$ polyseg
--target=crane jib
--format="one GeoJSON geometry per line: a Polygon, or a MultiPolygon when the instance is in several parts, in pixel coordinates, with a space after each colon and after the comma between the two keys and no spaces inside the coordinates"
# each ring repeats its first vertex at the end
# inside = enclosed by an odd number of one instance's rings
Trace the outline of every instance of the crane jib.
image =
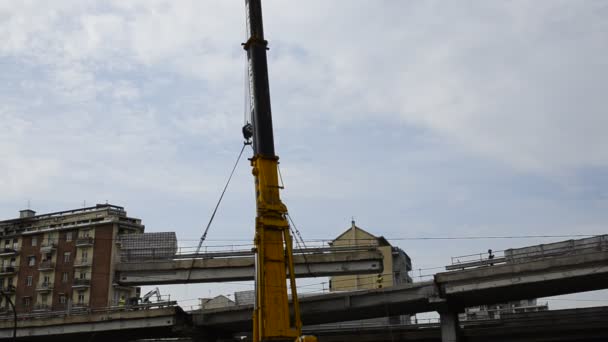
{"type": "Polygon", "coordinates": [[[250,0],[246,0],[247,14],[247,24],[248,40],[243,44],[244,48],[247,52],[250,96],[252,111],[253,139],[253,145],[254,153],[268,157],[275,157],[275,156],[270,97],[268,75],[267,57],[266,52],[268,43],[264,40],[263,25],[261,11],[261,5],[259,1],[250,0]]]}

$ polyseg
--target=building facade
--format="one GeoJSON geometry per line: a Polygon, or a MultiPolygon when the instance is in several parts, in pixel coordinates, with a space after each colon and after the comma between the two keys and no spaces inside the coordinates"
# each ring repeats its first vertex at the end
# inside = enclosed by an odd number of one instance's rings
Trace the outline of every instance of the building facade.
{"type": "Polygon", "coordinates": [[[411,259],[401,248],[393,246],[382,236],[378,237],[356,226],[354,221],[352,221],[351,227],[345,231],[332,241],[330,245],[336,247],[355,246],[366,247],[364,246],[376,247],[380,250],[383,256],[383,265],[384,270],[382,274],[364,275],[338,276],[330,277],[330,281],[329,285],[330,291],[348,291],[364,289],[370,289],[393,286],[413,282],[408,272],[412,271],[411,259]]]}
{"type": "MultiPolygon", "coordinates": [[[[329,286],[331,292],[338,291],[350,291],[368,289],[384,288],[403,284],[412,283],[412,279],[409,274],[412,269],[411,258],[400,248],[392,245],[383,237],[374,235],[357,226],[353,220],[350,227],[331,242],[331,246],[340,247],[352,246],[363,247],[375,247],[383,254],[383,272],[380,274],[364,275],[336,276],[330,277],[329,286]]],[[[350,323],[357,324],[408,324],[411,322],[409,314],[408,315],[395,316],[362,320],[355,321],[350,323]]]]}
{"type": "Polygon", "coordinates": [[[91,207],[38,215],[32,210],[21,210],[19,218],[0,221],[0,238],[2,242],[0,257],[0,284],[3,294],[0,305],[3,311],[10,311],[7,296],[12,300],[18,313],[69,310],[81,308],[100,308],[116,305],[120,297],[134,297],[137,289],[133,287],[123,287],[113,282],[114,266],[119,260],[119,250],[118,237],[125,234],[143,233],[144,229],[140,219],[128,217],[124,208],[108,204],[99,204],[91,207]]]}

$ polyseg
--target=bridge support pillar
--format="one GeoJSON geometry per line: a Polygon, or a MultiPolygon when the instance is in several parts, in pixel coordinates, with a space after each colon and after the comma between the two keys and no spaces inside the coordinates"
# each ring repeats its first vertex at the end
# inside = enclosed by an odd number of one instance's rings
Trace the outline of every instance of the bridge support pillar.
{"type": "Polygon", "coordinates": [[[440,324],[441,330],[442,342],[461,342],[460,333],[460,328],[458,320],[458,313],[454,311],[448,311],[444,312],[439,312],[440,316],[440,324]]]}

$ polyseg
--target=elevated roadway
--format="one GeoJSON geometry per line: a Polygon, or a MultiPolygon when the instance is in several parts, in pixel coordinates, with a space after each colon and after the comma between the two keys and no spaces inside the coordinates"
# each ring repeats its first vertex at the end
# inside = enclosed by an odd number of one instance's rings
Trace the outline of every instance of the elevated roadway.
{"type": "MultiPolygon", "coordinates": [[[[462,335],[467,342],[510,342],[514,341],[523,342],[563,342],[577,341],[581,342],[602,341],[608,341],[608,307],[589,308],[548,311],[504,315],[499,319],[462,322],[462,335]]],[[[305,333],[316,335],[322,342],[340,342],[344,341],[363,342],[415,341],[420,342],[438,342],[442,340],[439,322],[434,324],[398,325],[343,325],[319,327],[304,327],[305,333]]]]}
{"type": "MultiPolygon", "coordinates": [[[[182,255],[170,260],[155,260],[128,262],[122,262],[117,265],[115,278],[119,284],[127,286],[174,284],[193,283],[254,280],[254,260],[253,253],[249,251],[211,253],[196,255],[182,255]]],[[[337,275],[345,275],[379,273],[383,273],[382,253],[375,248],[352,247],[342,248],[333,248],[316,248],[296,250],[294,257],[296,277],[319,277],[337,275]]]]}
{"type": "MultiPolygon", "coordinates": [[[[608,251],[597,251],[588,253],[545,258],[517,263],[491,266],[475,269],[440,273],[436,274],[433,281],[423,282],[379,289],[337,293],[301,298],[301,307],[302,321],[306,324],[316,324],[435,311],[442,313],[450,312],[455,313],[461,312],[465,306],[499,303],[505,301],[525,299],[567,294],[608,288],[608,251]]],[[[250,328],[251,306],[237,306],[228,308],[218,309],[193,314],[193,321],[198,327],[218,329],[229,332],[233,332],[250,328]]]]}
{"type": "MultiPolygon", "coordinates": [[[[179,341],[235,341],[233,335],[220,338],[212,332],[208,333],[194,331],[188,315],[177,308],[147,310],[92,314],[88,316],[58,317],[19,323],[28,326],[27,334],[19,330],[18,341],[40,341],[91,342],[106,341],[121,342],[136,339],[172,337],[184,337],[179,341]]],[[[512,341],[525,342],[550,342],[574,341],[587,342],[608,340],[608,307],[596,307],[594,308],[574,309],[512,314],[505,314],[499,319],[464,322],[461,325],[462,336],[469,342],[483,342],[487,341],[502,342],[512,341]]],[[[442,341],[440,323],[426,324],[392,325],[346,323],[342,324],[319,326],[304,326],[305,333],[317,335],[322,342],[353,341],[351,342],[387,342],[392,341],[435,342],[442,341]]],[[[0,333],[0,341],[10,341],[11,337],[3,324],[0,333]]],[[[250,336],[239,334],[237,339],[248,342],[250,336]]]]}
{"type": "MultiPolygon", "coordinates": [[[[190,325],[190,316],[178,307],[170,307],[168,308],[126,311],[118,309],[79,315],[66,315],[59,313],[49,316],[38,318],[19,318],[18,323],[17,336],[19,341],[43,342],[50,341],[80,342],[85,341],[111,341],[116,342],[129,341],[134,339],[164,337],[171,337],[192,332],[188,329],[190,325]]],[[[5,320],[0,321],[0,340],[7,341],[12,340],[13,332],[13,321],[10,316],[5,320]]]]}
{"type": "MultiPolygon", "coordinates": [[[[436,305],[431,299],[438,295],[437,288],[433,282],[423,282],[382,289],[355,291],[305,297],[300,297],[300,310],[303,323],[307,325],[337,322],[378,317],[434,311],[443,304],[436,305]]],[[[251,315],[253,307],[249,305],[207,310],[192,313],[195,326],[205,329],[211,329],[229,333],[251,330],[251,315]]]]}
{"type": "Polygon", "coordinates": [[[441,298],[453,305],[463,307],[504,302],[514,300],[544,297],[596,290],[608,288],[608,250],[590,250],[583,253],[535,259],[458,271],[438,273],[434,278],[441,298]]]}
{"type": "MultiPolygon", "coordinates": [[[[608,288],[608,251],[602,248],[581,253],[521,260],[514,262],[436,274],[433,281],[423,282],[380,289],[336,293],[301,298],[301,309],[302,319],[305,325],[328,323],[433,311],[439,312],[442,318],[441,328],[444,341],[456,340],[458,329],[457,313],[467,306],[574,293],[608,288]]],[[[54,333],[66,335],[100,333],[104,331],[136,331],[145,327],[174,330],[181,316],[176,313],[174,320],[166,319],[164,324],[159,321],[169,316],[146,316],[145,312],[125,312],[94,318],[63,318],[69,321],[56,321],[44,320],[33,323],[20,322],[20,336],[37,336],[54,333]]],[[[200,333],[211,333],[223,336],[250,331],[252,306],[237,306],[228,308],[193,312],[190,317],[193,329],[200,333]]],[[[10,321],[4,321],[0,326],[0,337],[9,335],[11,331],[10,321]]],[[[215,259],[194,259],[201,271],[215,259]]],[[[253,270],[253,264],[242,261],[237,268],[253,270]]],[[[309,253],[306,257],[309,267],[314,259],[309,253]]],[[[224,268],[235,267],[230,261],[225,261],[224,268]]],[[[302,276],[310,275],[310,270],[304,269],[302,276]]],[[[328,264],[343,262],[335,259],[328,264]]],[[[134,269],[125,272],[138,272],[134,269]]],[[[353,272],[347,268],[344,272],[353,272]]],[[[304,261],[301,255],[300,264],[304,261]]],[[[154,270],[143,270],[150,273],[154,270]]]]}

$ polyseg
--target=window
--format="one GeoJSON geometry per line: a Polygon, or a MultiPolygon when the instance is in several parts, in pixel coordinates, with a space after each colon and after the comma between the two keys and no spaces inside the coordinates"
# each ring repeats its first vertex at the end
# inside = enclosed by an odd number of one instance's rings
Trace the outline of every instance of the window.
{"type": "Polygon", "coordinates": [[[10,241],[12,240],[8,239],[10,240],[5,240],[5,248],[10,248],[10,241]]]}
{"type": "Polygon", "coordinates": [[[65,283],[68,281],[68,272],[63,272],[62,275],[62,282],[65,283]]]}
{"type": "Polygon", "coordinates": [[[31,276],[27,276],[26,281],[26,286],[32,286],[33,281],[33,277],[30,275],[31,276]]]}
{"type": "Polygon", "coordinates": [[[31,298],[29,297],[24,297],[23,300],[23,304],[25,307],[29,307],[31,303],[31,298]]]}
{"type": "Polygon", "coordinates": [[[35,266],[36,262],[36,260],[35,256],[28,256],[28,265],[31,266],[35,266]]]}
{"type": "Polygon", "coordinates": [[[87,249],[83,249],[82,251],[81,260],[83,262],[87,262],[88,255],[88,251],[87,249]]]}
{"type": "Polygon", "coordinates": [[[50,276],[46,275],[48,276],[44,276],[43,280],[43,284],[46,286],[48,286],[50,283],[50,276]]]}
{"type": "Polygon", "coordinates": [[[16,258],[14,257],[13,256],[10,260],[10,266],[15,267],[16,265],[16,258]]]}
{"type": "Polygon", "coordinates": [[[83,304],[85,299],[85,291],[79,291],[78,294],[78,304],[83,304]]]}
{"type": "Polygon", "coordinates": [[[81,279],[87,279],[86,274],[87,276],[86,272],[80,272],[79,277],[81,279]]]}
{"type": "Polygon", "coordinates": [[[52,253],[46,253],[45,255],[44,253],[43,260],[44,261],[49,261],[49,263],[52,259],[52,253]]]}
{"type": "Polygon", "coordinates": [[[13,286],[13,277],[9,277],[8,279],[7,277],[7,287],[9,287],[9,288],[13,286]]]}
{"type": "Polygon", "coordinates": [[[32,237],[31,242],[31,246],[37,246],[37,237],[32,237]]]}
{"type": "Polygon", "coordinates": [[[72,232],[70,231],[71,232],[66,232],[66,240],[67,242],[72,241],[72,232]]]}
{"type": "Polygon", "coordinates": [[[41,297],[41,304],[46,305],[48,301],[48,295],[46,294],[42,294],[41,297]]]}
{"type": "Polygon", "coordinates": [[[65,252],[64,255],[64,263],[68,263],[71,262],[71,253],[69,252],[65,252]]]}
{"type": "Polygon", "coordinates": [[[65,294],[64,296],[63,294],[59,296],[59,303],[62,304],[66,304],[67,300],[65,294]]]}
{"type": "Polygon", "coordinates": [[[82,233],[82,237],[88,238],[90,233],[90,230],[83,230],[82,233]]]}

